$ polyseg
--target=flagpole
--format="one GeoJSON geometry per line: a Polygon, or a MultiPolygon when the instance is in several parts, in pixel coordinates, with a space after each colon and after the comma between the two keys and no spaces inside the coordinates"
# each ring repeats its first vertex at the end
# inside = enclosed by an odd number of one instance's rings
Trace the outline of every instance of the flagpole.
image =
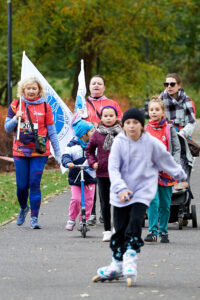
{"type": "MultiPolygon", "coordinates": [[[[21,117],[19,117],[18,120],[17,135],[17,140],[19,140],[20,136],[20,131],[21,117]]],[[[22,57],[22,61],[21,76],[21,81],[24,75],[23,73],[24,71],[24,67],[23,62],[25,55],[25,51],[23,51],[22,57]]],[[[20,95],[19,106],[19,110],[21,113],[21,101],[22,103],[21,98],[21,97],[20,95]]]]}
{"type": "MultiPolygon", "coordinates": [[[[21,117],[19,117],[18,120],[17,134],[17,140],[19,140],[20,136],[20,129],[21,117]]],[[[19,108],[20,113],[21,111],[21,97],[20,95],[19,108]]]]}
{"type": "Polygon", "coordinates": [[[12,98],[12,5],[11,0],[7,0],[7,13],[8,19],[7,23],[8,27],[8,79],[7,94],[7,98],[8,106],[11,102],[12,98]]]}

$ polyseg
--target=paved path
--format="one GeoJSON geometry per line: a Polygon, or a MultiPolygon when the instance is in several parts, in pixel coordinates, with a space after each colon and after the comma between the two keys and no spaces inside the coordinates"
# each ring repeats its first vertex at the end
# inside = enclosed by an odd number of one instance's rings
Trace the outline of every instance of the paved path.
{"type": "MultiPolygon", "coordinates": [[[[110,263],[111,255],[108,243],[101,242],[103,227],[100,223],[90,229],[86,238],[82,238],[76,229],[72,232],[68,232],[64,229],[70,197],[70,193],[68,192],[51,199],[41,207],[40,220],[43,230],[31,230],[29,226],[29,215],[23,227],[16,227],[16,221],[0,228],[0,300],[69,300],[86,298],[98,300],[102,299],[121,300],[129,299],[140,300],[146,299],[151,300],[160,299],[169,300],[174,299],[179,300],[200,299],[200,227],[193,229],[191,220],[183,230],[178,230],[178,224],[169,224],[169,230],[170,244],[145,245],[139,255],[138,268],[139,274],[136,286],[129,289],[123,281],[118,282],[92,283],[91,279],[96,273],[97,267],[110,263]]],[[[193,203],[197,209],[197,219],[200,225],[200,157],[195,162],[191,178],[191,184],[194,197],[193,203]]],[[[195,137],[200,143],[200,136],[197,132],[195,137]]],[[[143,229],[143,238],[147,233],[147,228],[143,229]]]]}

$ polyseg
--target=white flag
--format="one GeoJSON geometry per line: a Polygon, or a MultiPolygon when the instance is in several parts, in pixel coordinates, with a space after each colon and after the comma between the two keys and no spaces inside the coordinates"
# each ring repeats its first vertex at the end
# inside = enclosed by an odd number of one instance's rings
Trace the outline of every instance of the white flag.
{"type": "MultiPolygon", "coordinates": [[[[61,151],[62,154],[67,144],[74,135],[73,131],[70,125],[73,117],[72,113],[67,106],[57,94],[47,81],[42,75],[28,58],[25,53],[25,51],[23,51],[22,65],[21,74],[21,79],[23,79],[28,76],[34,76],[38,78],[44,88],[44,89],[46,96],[47,102],[51,107],[53,113],[55,125],[58,136],[59,143],[61,151]]],[[[51,148],[51,153],[54,155],[52,147],[51,148]]],[[[64,172],[64,168],[62,168],[62,172],[64,172]]]]}
{"type": "Polygon", "coordinates": [[[75,107],[75,112],[77,112],[77,109],[81,109],[83,110],[83,114],[80,116],[83,118],[87,118],[88,114],[87,115],[86,99],[85,101],[86,91],[85,77],[84,66],[84,61],[85,60],[81,59],[81,69],[78,78],[78,88],[76,100],[75,107]]]}

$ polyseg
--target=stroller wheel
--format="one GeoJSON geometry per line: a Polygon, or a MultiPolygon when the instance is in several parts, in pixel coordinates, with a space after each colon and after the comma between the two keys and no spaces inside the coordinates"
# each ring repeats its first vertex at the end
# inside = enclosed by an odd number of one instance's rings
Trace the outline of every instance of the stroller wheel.
{"type": "Polygon", "coordinates": [[[197,228],[197,221],[196,210],[196,206],[195,205],[191,205],[191,209],[192,219],[192,224],[193,228],[197,228]]]}
{"type": "Polygon", "coordinates": [[[182,230],[183,226],[183,218],[178,218],[179,231],[180,230],[182,230]]]}

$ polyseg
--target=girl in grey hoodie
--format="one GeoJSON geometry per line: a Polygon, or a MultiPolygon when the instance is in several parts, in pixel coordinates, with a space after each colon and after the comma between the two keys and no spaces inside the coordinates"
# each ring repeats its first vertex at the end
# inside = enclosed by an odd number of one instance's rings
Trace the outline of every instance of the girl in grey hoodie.
{"type": "Polygon", "coordinates": [[[127,280],[128,286],[132,285],[136,280],[137,274],[137,253],[140,252],[140,248],[144,243],[141,237],[143,220],[147,208],[152,200],[155,196],[157,188],[158,176],[158,171],[161,169],[178,180],[186,180],[186,175],[181,166],[177,164],[171,155],[160,141],[146,132],[144,132],[144,115],[137,109],[131,108],[124,113],[122,121],[123,131],[115,139],[112,146],[110,154],[108,167],[111,184],[110,195],[110,203],[114,208],[114,227],[116,232],[112,236],[110,246],[112,253],[112,264],[97,270],[97,276],[93,277],[93,281],[104,280],[108,279],[111,280],[124,276],[127,280]]]}

